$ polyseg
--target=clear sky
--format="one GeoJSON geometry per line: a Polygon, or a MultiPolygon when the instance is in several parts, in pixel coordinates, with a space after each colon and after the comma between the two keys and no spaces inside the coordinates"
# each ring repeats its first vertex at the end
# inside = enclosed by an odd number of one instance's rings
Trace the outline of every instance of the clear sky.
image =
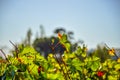
{"type": "Polygon", "coordinates": [[[30,27],[32,29],[33,35],[34,37],[36,34],[36,32],[39,32],[39,27],[41,23],[43,25],[45,29],[46,35],[47,36],[53,35],[53,32],[56,27],[63,27],[68,31],[72,31],[74,32],[74,36],[76,40],[80,39],[84,40],[85,44],[90,48],[95,48],[97,44],[103,42],[107,43],[110,47],[119,47],[120,49],[120,1],[118,0],[0,0],[0,47],[6,45],[9,47],[13,46],[9,43],[9,39],[10,40],[14,42],[20,42],[23,38],[24,40],[27,31],[30,27]]]}

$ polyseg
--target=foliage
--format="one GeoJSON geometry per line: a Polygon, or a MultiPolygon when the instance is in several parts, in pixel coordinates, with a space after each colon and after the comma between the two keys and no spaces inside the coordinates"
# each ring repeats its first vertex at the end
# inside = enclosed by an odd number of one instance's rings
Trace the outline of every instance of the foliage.
{"type": "MultiPolygon", "coordinates": [[[[92,56],[87,55],[87,48],[85,45],[81,46],[80,46],[73,52],[72,52],[70,47],[71,47],[70,43],[68,42],[67,35],[63,34],[64,35],[59,34],[58,37],[59,37],[59,41],[55,44],[54,42],[55,42],[53,39],[52,43],[56,45],[50,47],[52,48],[52,54],[49,54],[47,58],[48,59],[46,59],[37,52],[35,51],[33,47],[29,46],[27,46],[19,45],[12,54],[14,55],[10,56],[9,56],[4,59],[0,58],[0,79],[3,80],[19,80],[17,79],[22,80],[119,80],[120,78],[120,61],[119,57],[117,61],[107,58],[105,61],[101,62],[101,58],[95,55],[90,55],[92,56]],[[54,50],[55,50],[57,45],[58,48],[60,43],[65,49],[64,54],[60,56],[60,58],[57,57],[57,55],[54,50]]],[[[3,54],[5,53],[1,50],[1,51],[3,54]]],[[[108,50],[110,52],[111,50],[112,49],[108,50]]],[[[114,50],[113,53],[114,54],[115,54],[114,50]]],[[[116,55],[111,55],[114,56],[116,55]]]]}
{"type": "Polygon", "coordinates": [[[111,55],[108,55],[109,53],[108,49],[104,46],[105,47],[100,47],[100,45],[98,45],[96,50],[91,54],[94,55],[100,58],[101,60],[101,62],[103,62],[107,59],[110,59],[111,57],[111,55]]]}
{"type": "MultiPolygon", "coordinates": [[[[43,36],[44,34],[44,28],[45,27],[41,26],[40,27],[41,36],[38,37],[38,34],[37,36],[33,42],[33,46],[37,52],[41,53],[42,56],[47,57],[49,53],[52,53],[52,49],[51,46],[55,46],[59,41],[59,38],[58,40],[59,36],[57,37],[55,36],[47,37],[43,36]],[[54,41],[54,43],[51,42],[54,41]]],[[[63,28],[57,28],[56,30],[55,28],[54,34],[65,34],[63,33],[67,34],[67,39],[68,43],[71,43],[70,45],[71,45],[73,46],[70,46],[72,52],[73,51],[76,49],[78,43],[79,43],[83,42],[81,41],[82,42],[78,41],[74,43],[73,44],[71,40],[75,39],[74,38],[73,35],[75,34],[71,31],[65,32],[67,31],[63,28]]],[[[57,53],[63,54],[65,50],[65,49],[61,44],[60,42],[59,46],[58,44],[54,50],[56,54],[57,53]]],[[[69,45],[69,44],[66,44],[68,45],[69,45]]]]}

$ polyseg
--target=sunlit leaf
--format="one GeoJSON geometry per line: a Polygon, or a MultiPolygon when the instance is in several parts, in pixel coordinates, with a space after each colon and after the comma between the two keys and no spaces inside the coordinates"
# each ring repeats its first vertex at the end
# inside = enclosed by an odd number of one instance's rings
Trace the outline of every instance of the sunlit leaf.
{"type": "Polygon", "coordinates": [[[112,75],[108,76],[108,80],[117,80],[117,77],[111,76],[112,75]]]}
{"type": "Polygon", "coordinates": [[[120,58],[119,59],[118,57],[117,62],[120,63],[120,58]]]}
{"type": "Polygon", "coordinates": [[[82,53],[81,55],[82,57],[86,57],[86,53],[82,53]]]}
{"type": "Polygon", "coordinates": [[[108,51],[109,55],[114,56],[115,55],[115,51],[113,47],[112,49],[111,49],[108,51]]]}
{"type": "Polygon", "coordinates": [[[70,51],[70,47],[71,47],[70,43],[66,43],[63,45],[67,48],[66,49],[68,53],[70,51]]]}
{"type": "Polygon", "coordinates": [[[64,34],[62,36],[61,42],[65,43],[66,41],[67,43],[67,36],[68,35],[64,34]]]}
{"type": "Polygon", "coordinates": [[[116,64],[114,67],[116,71],[119,70],[120,70],[120,64],[116,64]]]}
{"type": "Polygon", "coordinates": [[[95,61],[97,62],[93,62],[91,66],[91,68],[94,72],[95,71],[99,68],[99,62],[95,61]]]}

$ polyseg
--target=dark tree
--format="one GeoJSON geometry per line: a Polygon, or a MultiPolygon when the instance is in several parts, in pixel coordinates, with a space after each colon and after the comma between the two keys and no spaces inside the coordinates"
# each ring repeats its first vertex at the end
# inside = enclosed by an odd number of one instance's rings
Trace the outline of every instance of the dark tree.
{"type": "Polygon", "coordinates": [[[61,33],[65,33],[67,31],[63,28],[59,28],[55,29],[54,33],[56,34],[61,33]]]}
{"type": "Polygon", "coordinates": [[[64,53],[65,50],[65,48],[62,46],[62,44],[60,44],[56,46],[57,43],[59,42],[58,38],[55,37],[51,37],[51,38],[40,38],[40,39],[37,39],[35,40],[33,45],[36,50],[37,51],[40,52],[41,55],[43,55],[44,57],[47,57],[49,53],[53,53],[53,54],[56,54],[59,53],[61,56],[64,53]],[[52,43],[52,39],[54,39],[54,43],[52,43]],[[56,47],[55,46],[56,46],[56,47]],[[55,47],[55,48],[54,47],[55,47]]]}

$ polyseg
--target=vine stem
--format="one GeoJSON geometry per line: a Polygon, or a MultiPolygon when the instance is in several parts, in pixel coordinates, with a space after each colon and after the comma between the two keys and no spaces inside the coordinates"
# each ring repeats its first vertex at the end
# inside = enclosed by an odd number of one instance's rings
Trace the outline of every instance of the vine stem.
{"type": "Polygon", "coordinates": [[[4,56],[7,61],[9,62],[9,61],[6,55],[2,49],[0,49],[0,50],[4,56]]]}
{"type": "Polygon", "coordinates": [[[63,75],[65,79],[66,80],[67,80],[67,78],[62,66],[61,65],[55,53],[55,58],[57,61],[60,67],[63,72],[64,75],[63,75]]]}
{"type": "Polygon", "coordinates": [[[70,80],[72,80],[69,75],[68,72],[66,63],[64,62],[62,58],[61,58],[64,65],[67,72],[67,74],[70,80]]]}
{"type": "Polygon", "coordinates": [[[64,79],[67,80],[66,74],[65,73],[57,57],[55,53],[55,50],[54,50],[60,43],[59,41],[55,46],[51,46],[52,51],[55,56],[54,58],[58,61],[57,62],[59,65],[63,73],[64,79]]]}
{"type": "Polygon", "coordinates": [[[13,43],[13,42],[9,40],[9,41],[15,48],[16,56],[18,59],[18,54],[19,52],[18,47],[14,44],[13,43]]]}
{"type": "Polygon", "coordinates": [[[59,41],[54,47],[53,49],[55,49],[60,43],[59,41]]]}
{"type": "MultiPolygon", "coordinates": [[[[108,50],[112,49],[108,47],[106,43],[105,42],[105,46],[106,46],[108,50]]],[[[117,58],[119,58],[116,53],[115,51],[114,54],[117,58]]]]}
{"type": "MultiPolygon", "coordinates": [[[[65,80],[67,80],[67,77],[59,61],[56,55],[54,49],[60,44],[60,40],[54,47],[51,47],[53,52],[55,56],[55,58],[57,61],[63,72],[65,80]]],[[[71,80],[71,79],[67,71],[66,65],[62,58],[61,58],[66,70],[69,80],[71,80]]]]}

